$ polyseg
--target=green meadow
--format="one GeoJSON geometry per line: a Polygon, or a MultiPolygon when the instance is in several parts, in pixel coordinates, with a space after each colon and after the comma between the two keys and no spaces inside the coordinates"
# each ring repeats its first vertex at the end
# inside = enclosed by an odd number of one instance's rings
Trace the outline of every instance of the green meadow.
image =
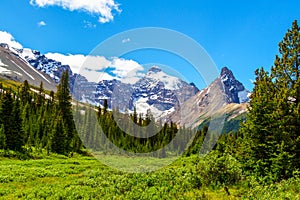
{"type": "MultiPolygon", "coordinates": [[[[222,175],[215,173],[214,170],[218,171],[221,166],[218,165],[219,160],[215,157],[213,152],[202,159],[195,155],[180,158],[170,165],[155,171],[140,173],[130,173],[118,170],[105,165],[94,157],[75,154],[72,158],[56,154],[50,155],[28,160],[22,160],[15,158],[9,158],[2,156],[0,159],[0,199],[111,199],[300,199],[300,178],[296,177],[279,183],[265,184],[261,184],[250,177],[243,179],[242,173],[239,169],[231,166],[236,164],[232,158],[225,158],[222,175]],[[235,184],[220,184],[220,175],[227,176],[227,180],[235,176],[239,176],[240,181],[235,184]],[[228,189],[229,194],[224,190],[228,189]]],[[[120,166],[131,166],[132,160],[119,156],[106,156],[109,161],[117,163],[119,162],[120,166]]],[[[140,161],[142,167],[147,165],[147,158],[134,158],[135,162],[140,161]]],[[[159,164],[160,159],[156,158],[159,164]]]]}

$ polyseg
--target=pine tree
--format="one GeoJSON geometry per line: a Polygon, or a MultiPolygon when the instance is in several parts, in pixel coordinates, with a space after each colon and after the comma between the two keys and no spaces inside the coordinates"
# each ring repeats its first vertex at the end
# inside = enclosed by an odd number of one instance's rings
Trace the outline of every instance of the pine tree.
{"type": "Polygon", "coordinates": [[[255,170],[261,175],[265,175],[266,168],[270,170],[271,166],[269,160],[272,153],[274,153],[274,145],[272,144],[274,141],[274,131],[276,131],[275,123],[272,114],[275,106],[273,101],[275,93],[274,90],[274,86],[268,73],[262,68],[260,70],[256,70],[256,79],[254,89],[252,93],[251,98],[250,104],[251,108],[249,111],[246,123],[243,126],[241,131],[243,135],[244,134],[248,141],[247,142],[245,138],[244,145],[246,145],[245,149],[243,158],[246,160],[242,160],[246,163],[247,168],[250,168],[256,164],[254,163],[260,163],[255,170]]]}
{"type": "Polygon", "coordinates": [[[13,123],[12,124],[12,133],[13,139],[12,144],[13,142],[13,148],[11,148],[11,149],[19,151],[22,151],[22,147],[24,144],[24,132],[22,128],[22,126],[21,109],[20,103],[18,98],[16,98],[13,109],[12,116],[13,123]]]}
{"type": "Polygon", "coordinates": [[[251,97],[249,113],[246,121],[241,128],[241,132],[243,135],[243,141],[241,147],[243,149],[241,157],[247,168],[253,170],[259,175],[263,176],[269,173],[273,173],[274,180],[291,177],[294,169],[300,169],[300,154],[299,150],[300,144],[300,106],[299,102],[300,88],[299,68],[300,58],[300,39],[299,28],[295,20],[290,31],[289,29],[282,42],[279,43],[279,50],[280,56],[277,55],[270,75],[262,68],[256,71],[256,79],[254,89],[251,97]]]}
{"type": "Polygon", "coordinates": [[[102,113],[102,111],[101,106],[99,104],[98,108],[97,117],[99,121],[102,113]]]}
{"type": "Polygon", "coordinates": [[[36,103],[38,107],[39,107],[44,104],[45,98],[44,90],[43,86],[43,82],[41,82],[40,85],[38,92],[38,96],[37,101],[36,103]]]}
{"type": "Polygon", "coordinates": [[[4,130],[4,125],[2,124],[0,124],[0,149],[5,149],[6,147],[6,136],[4,130]]]}
{"type": "Polygon", "coordinates": [[[73,119],[72,106],[71,102],[72,98],[70,94],[69,76],[69,72],[67,70],[62,74],[61,78],[60,83],[58,86],[57,90],[58,108],[57,113],[58,111],[58,115],[62,117],[63,124],[63,128],[65,129],[60,130],[67,134],[65,143],[66,142],[67,143],[66,147],[66,151],[71,151],[74,146],[72,143],[73,141],[74,143],[75,133],[76,132],[75,127],[74,121],[73,119]]]}
{"type": "Polygon", "coordinates": [[[104,99],[103,108],[104,106],[103,110],[103,114],[106,115],[108,107],[108,103],[107,99],[104,99]]]}
{"type": "Polygon", "coordinates": [[[139,123],[138,122],[138,117],[136,107],[134,106],[133,118],[132,119],[135,124],[139,123]]]}
{"type": "Polygon", "coordinates": [[[67,152],[67,135],[64,130],[65,130],[63,126],[63,121],[61,117],[58,117],[58,118],[55,122],[54,126],[52,130],[51,150],[52,151],[59,154],[66,154],[67,152]]]}
{"type": "Polygon", "coordinates": [[[27,103],[31,103],[31,98],[32,100],[30,93],[30,88],[29,84],[27,80],[25,80],[22,85],[21,87],[20,94],[20,98],[23,105],[25,105],[27,103]]]}
{"type": "Polygon", "coordinates": [[[2,103],[0,111],[1,111],[0,116],[0,124],[3,124],[5,136],[6,136],[6,147],[9,149],[14,149],[14,145],[13,126],[13,120],[12,116],[14,104],[13,106],[13,100],[12,96],[10,92],[6,91],[2,100],[2,103]]]}
{"type": "MultiPolygon", "coordinates": [[[[300,77],[299,75],[300,71],[299,67],[300,61],[300,29],[296,20],[292,23],[292,27],[285,35],[283,40],[279,44],[279,51],[281,55],[276,57],[274,65],[271,73],[273,80],[276,85],[276,96],[275,98],[277,103],[276,112],[273,113],[277,120],[277,125],[279,128],[277,135],[279,135],[279,139],[284,143],[279,145],[281,153],[292,155],[292,163],[288,165],[291,160],[280,161],[285,162],[286,166],[292,165],[300,168],[300,120],[300,77]]],[[[283,175],[285,172],[282,172],[283,175]]]]}

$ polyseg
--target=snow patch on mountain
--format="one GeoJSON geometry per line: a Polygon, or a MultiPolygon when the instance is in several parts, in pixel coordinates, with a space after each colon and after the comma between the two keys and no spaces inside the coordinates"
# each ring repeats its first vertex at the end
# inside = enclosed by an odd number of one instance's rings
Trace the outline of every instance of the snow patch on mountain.
{"type": "Polygon", "coordinates": [[[13,61],[10,61],[13,63],[22,71],[29,77],[33,80],[35,80],[35,78],[21,67],[13,61]]]}
{"type": "MultiPolygon", "coordinates": [[[[9,70],[5,68],[0,66],[0,73],[11,73],[11,70],[9,70]]],[[[0,65],[1,65],[1,64],[0,63],[0,65]]]]}
{"type": "Polygon", "coordinates": [[[51,81],[50,81],[41,73],[30,64],[27,60],[31,60],[36,59],[36,57],[34,53],[34,52],[36,53],[37,51],[34,51],[28,48],[25,48],[23,49],[16,50],[21,53],[18,55],[22,58],[21,61],[29,67],[41,77],[50,84],[51,84],[51,81]]]}
{"type": "Polygon", "coordinates": [[[0,66],[0,74],[12,74],[12,73],[16,74],[20,76],[24,76],[20,73],[12,70],[9,70],[5,68],[0,66]]]}
{"type": "Polygon", "coordinates": [[[239,91],[238,94],[239,101],[240,103],[244,103],[249,101],[249,91],[247,90],[242,90],[244,91],[239,91]]]}
{"type": "Polygon", "coordinates": [[[20,50],[20,54],[19,54],[23,59],[28,60],[32,59],[36,59],[36,57],[32,50],[28,48],[25,48],[20,50]]]}
{"type": "Polygon", "coordinates": [[[159,68],[157,66],[153,66],[148,72],[145,76],[145,78],[156,80],[156,82],[152,84],[154,84],[158,81],[162,82],[164,84],[165,88],[165,89],[174,90],[179,89],[182,85],[182,83],[180,79],[176,77],[172,76],[169,75],[164,72],[159,68]]]}
{"type": "Polygon", "coordinates": [[[137,101],[134,102],[136,109],[137,113],[141,113],[146,114],[147,112],[147,110],[151,110],[151,113],[155,119],[159,119],[164,117],[170,114],[175,111],[175,110],[174,106],[167,110],[160,110],[155,107],[155,106],[147,104],[148,98],[144,97],[140,97],[137,101]]]}
{"type": "Polygon", "coordinates": [[[5,74],[9,74],[14,73],[20,76],[22,76],[22,74],[18,72],[10,70],[4,67],[7,67],[9,65],[4,64],[0,58],[0,73],[5,74]]]}
{"type": "Polygon", "coordinates": [[[3,67],[7,66],[7,65],[3,63],[1,59],[0,60],[0,66],[4,66],[3,67]]]}

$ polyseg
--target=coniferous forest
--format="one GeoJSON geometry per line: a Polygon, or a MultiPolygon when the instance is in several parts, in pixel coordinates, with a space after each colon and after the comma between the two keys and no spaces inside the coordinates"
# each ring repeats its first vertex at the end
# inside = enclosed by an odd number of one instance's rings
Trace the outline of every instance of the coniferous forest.
{"type": "MultiPolygon", "coordinates": [[[[0,198],[9,199],[19,198],[32,199],[174,199],[300,199],[300,68],[300,30],[296,19],[279,44],[279,54],[275,56],[274,64],[269,71],[261,66],[254,72],[256,76],[246,119],[240,121],[240,127],[237,131],[221,134],[211,152],[204,156],[199,156],[200,149],[208,132],[208,126],[192,129],[178,126],[174,123],[155,122],[150,111],[143,115],[135,111],[129,114],[109,110],[107,101],[101,106],[86,105],[71,99],[68,71],[64,72],[56,92],[44,90],[42,83],[38,89],[30,86],[27,81],[13,87],[5,81],[0,83],[0,198]],[[170,148],[153,154],[157,161],[171,155],[184,154],[173,163],[157,171],[137,174],[118,171],[102,164],[90,156],[92,152],[102,152],[110,148],[104,137],[106,137],[115,145],[130,152],[145,153],[157,151],[171,142],[170,148]],[[146,129],[141,129],[144,133],[135,131],[133,126],[127,126],[125,131],[119,128],[114,117],[125,118],[146,129]],[[156,135],[144,138],[127,135],[128,131],[140,135],[159,130],[156,135]],[[99,134],[98,125],[106,135],[99,134]],[[195,133],[192,141],[187,140],[195,133]]],[[[122,163],[122,158],[114,155],[111,151],[110,157],[122,163]]],[[[143,164],[147,166],[147,161],[143,160],[143,164]]]]}

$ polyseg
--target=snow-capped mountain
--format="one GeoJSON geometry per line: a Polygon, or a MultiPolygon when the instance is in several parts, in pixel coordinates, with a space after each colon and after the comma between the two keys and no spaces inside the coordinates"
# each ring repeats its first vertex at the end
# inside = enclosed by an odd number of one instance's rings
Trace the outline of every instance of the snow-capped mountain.
{"type": "Polygon", "coordinates": [[[203,89],[183,103],[179,109],[171,115],[170,114],[169,119],[181,125],[190,126],[196,126],[200,124],[209,118],[214,115],[221,115],[226,114],[228,119],[232,113],[237,114],[241,114],[247,111],[245,104],[249,101],[250,92],[244,88],[244,86],[237,80],[235,78],[231,70],[226,67],[222,68],[220,76],[215,79],[209,86],[203,89]]]}
{"type": "Polygon", "coordinates": [[[60,62],[52,59],[47,58],[46,56],[42,54],[38,51],[29,49],[27,48],[23,48],[25,49],[15,49],[19,54],[19,55],[27,61],[32,66],[38,70],[47,74],[57,83],[59,83],[62,72],[68,70],[71,78],[73,75],[72,71],[69,65],[64,65],[60,62]]]}
{"type": "MultiPolygon", "coordinates": [[[[93,95],[82,94],[82,91],[87,91],[89,90],[83,88],[86,83],[81,81],[79,83],[76,79],[75,93],[79,92],[81,97],[83,96],[82,100],[89,102],[94,102],[94,104],[99,104],[103,105],[104,99],[108,99],[109,108],[117,108],[123,111],[127,110],[132,111],[136,107],[138,113],[146,113],[149,108],[154,116],[155,118],[160,118],[169,114],[175,111],[177,107],[185,101],[196,94],[200,90],[193,84],[189,84],[178,78],[167,74],[157,67],[155,66],[148,70],[148,72],[134,84],[129,84],[123,83],[119,80],[101,80],[98,84],[90,86],[90,88],[96,87],[94,92],[92,92],[93,95]]],[[[89,91],[91,94],[91,88],[89,91]]]]}

